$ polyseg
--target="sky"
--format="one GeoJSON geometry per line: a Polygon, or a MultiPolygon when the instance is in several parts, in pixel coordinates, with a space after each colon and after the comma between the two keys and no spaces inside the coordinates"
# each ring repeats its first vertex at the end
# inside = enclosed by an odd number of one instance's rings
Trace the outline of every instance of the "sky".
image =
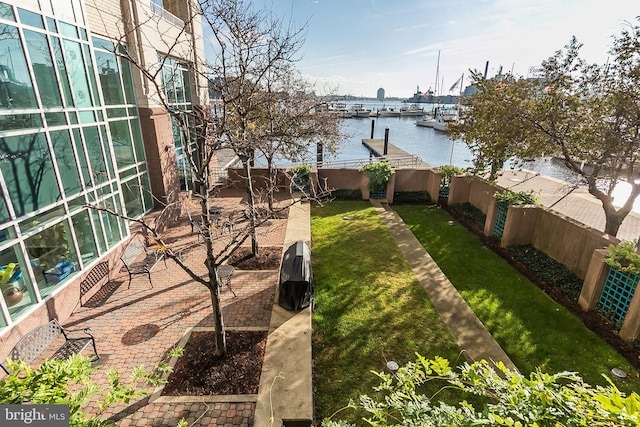
{"type": "Polygon", "coordinates": [[[384,88],[386,97],[408,98],[412,96],[418,86],[422,92],[436,88],[436,73],[439,67],[438,94],[456,94],[460,89],[448,90],[464,74],[463,87],[469,83],[469,69],[484,72],[486,62],[489,61],[488,76],[496,75],[502,66],[503,71],[527,77],[530,67],[536,66],[562,48],[575,36],[583,45],[580,56],[591,62],[606,63],[613,36],[619,34],[628,22],[633,22],[640,13],[640,2],[636,0],[350,0],[254,0],[255,8],[265,8],[288,24],[296,26],[307,25],[305,42],[301,49],[297,68],[305,78],[314,85],[317,93],[322,94],[332,88],[337,88],[337,94],[375,98],[378,88],[384,88]]]}

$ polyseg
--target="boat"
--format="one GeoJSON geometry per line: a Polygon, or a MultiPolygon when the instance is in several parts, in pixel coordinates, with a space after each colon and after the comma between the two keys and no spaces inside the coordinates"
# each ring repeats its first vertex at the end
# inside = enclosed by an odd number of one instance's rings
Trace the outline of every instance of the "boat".
{"type": "Polygon", "coordinates": [[[383,106],[378,112],[378,117],[399,117],[401,112],[394,107],[385,107],[383,106]]]}
{"type": "Polygon", "coordinates": [[[371,109],[365,108],[363,104],[355,104],[349,109],[349,113],[350,111],[352,117],[356,118],[369,117],[371,112],[371,109]]]}
{"type": "Polygon", "coordinates": [[[411,104],[407,106],[405,105],[400,108],[400,116],[405,117],[420,117],[424,115],[424,108],[419,107],[415,104],[411,104]]]}
{"type": "Polygon", "coordinates": [[[334,103],[330,105],[329,106],[329,112],[330,112],[337,115],[342,118],[350,118],[352,117],[352,113],[347,108],[345,103],[334,103]]]}
{"type": "Polygon", "coordinates": [[[437,108],[435,119],[435,123],[433,125],[433,129],[444,132],[448,129],[448,124],[452,122],[457,122],[459,119],[458,108],[437,108]]]}
{"type": "Polygon", "coordinates": [[[422,117],[417,119],[415,123],[416,126],[433,128],[436,122],[435,114],[434,110],[433,112],[427,113],[422,117]]]}

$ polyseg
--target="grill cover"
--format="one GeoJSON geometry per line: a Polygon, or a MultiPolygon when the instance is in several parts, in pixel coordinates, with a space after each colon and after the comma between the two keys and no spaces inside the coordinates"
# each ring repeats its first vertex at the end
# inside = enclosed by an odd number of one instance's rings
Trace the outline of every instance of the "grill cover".
{"type": "Polygon", "coordinates": [[[309,306],[313,297],[313,291],[311,257],[311,253],[309,248],[306,243],[302,241],[298,241],[290,246],[284,253],[283,260],[280,271],[279,301],[279,305],[286,309],[296,311],[309,306]]]}

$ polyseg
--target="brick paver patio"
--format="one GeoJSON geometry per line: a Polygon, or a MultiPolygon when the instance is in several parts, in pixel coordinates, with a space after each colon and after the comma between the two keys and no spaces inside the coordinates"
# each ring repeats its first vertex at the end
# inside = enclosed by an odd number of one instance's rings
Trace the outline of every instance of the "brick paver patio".
{"type": "MultiPolygon", "coordinates": [[[[196,283],[172,261],[168,260],[166,269],[163,263],[158,264],[152,273],[153,289],[145,275],[134,276],[130,289],[127,289],[128,273],[120,272],[113,280],[113,286],[107,286],[83,307],[79,307],[63,325],[70,328],[90,327],[96,339],[100,358],[96,381],[100,384],[106,384],[106,369],[115,367],[123,377],[127,377],[134,367],[141,365],[151,368],[161,361],[167,352],[178,343],[190,327],[212,327],[210,294],[207,288],[196,283]]],[[[167,403],[150,403],[148,397],[128,405],[117,404],[106,413],[118,426],[175,426],[182,417],[192,426],[252,426],[256,402],[204,402],[198,397],[167,403]]],[[[221,300],[225,326],[229,328],[262,328],[268,330],[279,271],[236,271],[231,282],[236,297],[225,287],[221,288],[221,300]]],[[[282,247],[287,223],[285,219],[270,220],[270,225],[259,228],[258,245],[282,247]]],[[[190,235],[190,227],[185,217],[168,231],[166,237],[178,246],[187,247],[196,241],[196,236],[190,235]]],[[[194,246],[183,254],[185,260],[199,275],[206,272],[203,264],[205,253],[202,247],[194,246]]],[[[230,197],[216,200],[217,204],[229,209],[238,209],[239,198],[230,197]]],[[[95,412],[98,408],[93,404],[88,412],[95,412]]]]}

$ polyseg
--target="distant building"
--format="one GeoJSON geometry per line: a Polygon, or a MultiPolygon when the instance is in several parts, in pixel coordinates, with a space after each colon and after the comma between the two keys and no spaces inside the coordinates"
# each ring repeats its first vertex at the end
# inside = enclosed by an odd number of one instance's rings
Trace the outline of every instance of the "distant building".
{"type": "Polygon", "coordinates": [[[385,90],[383,88],[379,88],[377,91],[377,100],[382,101],[384,100],[385,96],[385,90]]]}

